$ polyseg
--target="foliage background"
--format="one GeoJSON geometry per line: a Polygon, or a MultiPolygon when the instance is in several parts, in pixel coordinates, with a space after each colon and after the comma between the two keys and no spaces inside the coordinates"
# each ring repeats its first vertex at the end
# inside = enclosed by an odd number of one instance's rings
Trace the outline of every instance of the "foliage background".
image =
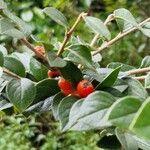
{"type": "MultiPolygon", "coordinates": [[[[29,40],[36,45],[36,41],[50,41],[53,37],[53,43],[55,40],[62,41],[64,34],[64,30],[61,26],[57,25],[52,21],[45,16],[41,11],[44,7],[51,6],[55,7],[64,13],[71,24],[75,20],[79,13],[83,11],[88,12],[95,16],[99,17],[103,20],[114,10],[120,7],[128,8],[140,22],[142,20],[148,16],[150,16],[150,10],[146,8],[150,4],[149,0],[94,0],[52,0],[45,0],[41,1],[33,0],[34,1],[26,0],[4,0],[9,4],[9,8],[25,21],[32,25],[33,31],[33,38],[29,40]]],[[[98,150],[97,143],[100,138],[99,133],[86,133],[70,132],[63,134],[59,132],[58,124],[54,122],[53,118],[50,113],[46,114],[42,114],[40,115],[36,114],[28,118],[21,116],[11,116],[7,117],[3,114],[1,114],[0,127],[0,149],[23,150],[33,149],[49,150],[47,149],[58,150],[58,149],[63,150],[67,149],[70,150],[91,150],[89,149],[98,150]]],[[[114,61],[125,62],[128,64],[135,66],[138,66],[145,55],[149,55],[150,39],[143,36],[140,32],[136,32],[130,36],[126,37],[117,43],[108,51],[103,53],[104,58],[101,64],[104,66],[110,62],[114,61]]],[[[10,52],[16,50],[20,51],[21,49],[19,44],[4,36],[0,36],[0,43],[5,45],[10,52]]],[[[90,41],[92,37],[87,33],[85,25],[81,24],[78,28],[76,34],[86,41],[90,41]]],[[[117,33],[117,29],[115,23],[113,22],[112,28],[114,37],[117,33]]]]}

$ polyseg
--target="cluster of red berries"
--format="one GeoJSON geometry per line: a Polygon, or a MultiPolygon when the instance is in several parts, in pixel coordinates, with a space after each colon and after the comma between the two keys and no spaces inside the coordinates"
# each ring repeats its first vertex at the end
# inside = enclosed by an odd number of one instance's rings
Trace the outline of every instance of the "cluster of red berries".
{"type": "MultiPolygon", "coordinates": [[[[61,90],[61,91],[65,96],[72,95],[76,96],[85,97],[87,96],[94,91],[94,87],[91,82],[85,79],[81,81],[78,83],[76,88],[74,88],[72,84],[67,80],[63,78],[60,78],[58,82],[58,85],[61,90]]],[[[59,71],[55,70],[48,70],[48,77],[53,78],[57,77],[61,75],[59,71]]],[[[45,55],[45,50],[43,46],[37,46],[36,45],[35,50],[38,52],[43,55],[45,55]]]]}
{"type": "Polygon", "coordinates": [[[72,95],[76,96],[85,97],[87,96],[94,91],[94,85],[93,87],[92,83],[85,79],[79,82],[77,85],[76,89],[74,89],[72,85],[69,81],[64,79],[65,78],[60,78],[58,84],[58,85],[60,88],[62,93],[67,96],[71,94],[72,95]]]}
{"type": "MultiPolygon", "coordinates": [[[[91,82],[85,79],[81,81],[78,83],[76,88],[74,88],[70,81],[67,80],[61,77],[58,82],[58,85],[61,90],[61,91],[65,96],[72,95],[76,96],[85,97],[87,96],[94,91],[94,87],[91,82]]],[[[49,70],[48,73],[48,77],[53,78],[60,76],[60,72],[56,70],[49,70]]]]}

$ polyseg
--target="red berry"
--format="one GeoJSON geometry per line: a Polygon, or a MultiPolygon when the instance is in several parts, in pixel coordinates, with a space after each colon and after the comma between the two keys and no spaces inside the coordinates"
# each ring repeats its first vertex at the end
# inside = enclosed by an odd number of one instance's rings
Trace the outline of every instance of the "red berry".
{"type": "Polygon", "coordinates": [[[55,71],[49,70],[48,71],[47,75],[48,73],[48,77],[52,78],[60,76],[60,72],[59,71],[55,71]]]}
{"type": "Polygon", "coordinates": [[[37,46],[36,45],[35,50],[43,55],[45,54],[45,48],[42,46],[37,46]]]}
{"type": "Polygon", "coordinates": [[[63,79],[65,78],[60,78],[59,82],[58,80],[58,85],[60,88],[62,93],[67,96],[68,95],[72,93],[73,92],[73,88],[71,83],[67,80],[63,79]]]}
{"type": "Polygon", "coordinates": [[[86,97],[87,96],[94,91],[94,87],[93,87],[92,83],[85,79],[81,81],[80,81],[77,86],[77,90],[78,94],[82,97],[86,97]]]}

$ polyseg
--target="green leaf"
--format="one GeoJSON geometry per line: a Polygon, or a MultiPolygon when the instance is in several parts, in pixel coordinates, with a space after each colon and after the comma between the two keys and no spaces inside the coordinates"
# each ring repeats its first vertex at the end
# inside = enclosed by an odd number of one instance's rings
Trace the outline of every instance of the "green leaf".
{"type": "Polygon", "coordinates": [[[108,40],[112,39],[111,38],[111,35],[106,25],[104,25],[104,24],[100,19],[93,17],[89,16],[85,16],[87,17],[84,17],[84,19],[88,27],[90,28],[96,33],[101,34],[99,35],[107,39],[108,40]]]}
{"type": "Polygon", "coordinates": [[[148,88],[149,90],[150,86],[150,74],[149,72],[146,76],[145,81],[145,88],[148,88]]]}
{"type": "Polygon", "coordinates": [[[19,60],[24,66],[26,70],[26,72],[30,72],[30,59],[33,57],[31,55],[25,52],[23,53],[15,52],[11,54],[11,57],[13,57],[19,60]]]}
{"type": "Polygon", "coordinates": [[[118,62],[112,62],[106,66],[109,68],[116,69],[117,67],[122,66],[120,70],[121,71],[125,72],[126,71],[132,70],[133,69],[137,69],[135,67],[125,64],[118,62]]]}
{"type": "Polygon", "coordinates": [[[138,150],[138,143],[137,142],[132,135],[126,132],[121,130],[122,129],[116,128],[115,133],[116,131],[116,135],[120,142],[122,146],[125,150],[138,150]]]}
{"type": "Polygon", "coordinates": [[[94,79],[99,82],[101,82],[103,80],[104,76],[96,70],[96,72],[93,70],[87,68],[82,71],[83,73],[83,74],[87,75],[90,79],[94,79]]]}
{"type": "Polygon", "coordinates": [[[10,36],[14,38],[16,38],[20,39],[25,37],[23,33],[17,29],[15,28],[14,24],[11,23],[10,20],[3,18],[1,19],[0,20],[0,34],[4,34],[10,36]]]}
{"type": "Polygon", "coordinates": [[[93,63],[91,53],[90,48],[84,45],[74,45],[70,47],[69,50],[70,53],[68,54],[66,59],[73,62],[83,65],[88,68],[95,69],[93,66],[93,63]]]}
{"type": "MultiPolygon", "coordinates": [[[[72,121],[74,122],[74,126],[70,129],[75,130],[77,130],[81,131],[85,130],[98,129],[106,127],[108,127],[112,124],[109,124],[105,118],[105,115],[109,107],[115,102],[115,98],[110,94],[106,92],[102,91],[96,91],[94,92],[84,99],[82,105],[79,107],[77,116],[73,119],[77,119],[72,121]]],[[[76,112],[77,112],[76,108],[75,111],[76,112]]]]}
{"type": "Polygon", "coordinates": [[[100,89],[104,87],[109,87],[113,85],[117,79],[119,72],[121,68],[121,66],[120,66],[115,69],[104,78],[101,83],[97,85],[96,89],[100,89]]]}
{"type": "Polygon", "coordinates": [[[73,104],[72,108],[71,108],[69,116],[69,120],[67,124],[63,130],[64,131],[68,130],[70,128],[74,125],[76,124],[76,120],[78,119],[78,114],[83,102],[84,102],[84,99],[81,99],[79,100],[73,104]]]}
{"type": "Polygon", "coordinates": [[[2,52],[4,57],[8,55],[7,49],[2,45],[0,45],[0,52],[2,52]]]}
{"type": "Polygon", "coordinates": [[[115,135],[108,135],[107,137],[107,135],[103,137],[97,142],[97,146],[103,149],[112,150],[117,150],[121,148],[121,145],[119,141],[115,135]]]}
{"type": "MultiPolygon", "coordinates": [[[[12,22],[14,22],[22,33],[26,36],[26,37],[30,35],[32,31],[31,26],[30,26],[25,22],[23,20],[16,16],[7,9],[4,9],[3,12],[8,18],[12,20],[12,22]]],[[[14,31],[13,31],[14,33],[16,32],[14,31]]]]}
{"type": "Polygon", "coordinates": [[[51,106],[53,97],[52,95],[51,97],[49,97],[46,99],[35,104],[31,106],[25,110],[24,114],[27,115],[37,112],[39,113],[43,112],[47,112],[51,110],[51,106]]]}
{"type": "Polygon", "coordinates": [[[23,11],[21,14],[21,17],[24,21],[29,22],[33,19],[33,14],[32,10],[25,10],[27,11],[23,11]]]}
{"type": "Polygon", "coordinates": [[[122,79],[117,79],[114,84],[113,87],[114,88],[120,91],[121,93],[125,91],[128,87],[127,83],[122,79]]]}
{"type": "Polygon", "coordinates": [[[25,77],[25,69],[22,63],[18,60],[12,57],[5,57],[4,60],[4,67],[13,72],[22,77],[25,77]]]}
{"type": "Polygon", "coordinates": [[[47,56],[48,62],[51,68],[52,67],[65,67],[67,63],[66,62],[66,61],[56,55],[54,52],[50,51],[48,53],[47,51],[47,56]]]}
{"type": "Polygon", "coordinates": [[[133,120],[130,126],[130,130],[134,132],[137,136],[142,137],[142,138],[150,140],[150,118],[149,120],[150,112],[150,98],[148,98],[141,106],[133,120]]]}
{"type": "Polygon", "coordinates": [[[139,99],[135,97],[129,96],[125,96],[127,97],[124,97],[118,100],[114,103],[113,104],[109,109],[107,113],[108,121],[112,122],[110,123],[118,127],[125,128],[127,128],[131,122],[135,114],[141,105],[141,103],[140,99],[139,99]]]}
{"type": "Polygon", "coordinates": [[[52,102],[52,109],[53,115],[56,120],[59,120],[58,111],[58,107],[60,103],[64,97],[64,96],[61,92],[57,94],[56,94],[53,99],[52,102]]]}
{"type": "Polygon", "coordinates": [[[84,78],[83,77],[83,76],[80,70],[76,65],[71,62],[67,61],[67,65],[65,67],[61,68],[59,68],[60,71],[62,76],[66,79],[70,81],[71,83],[75,85],[84,78]]]}
{"type": "Polygon", "coordinates": [[[36,93],[36,89],[34,84],[31,80],[24,78],[20,79],[14,79],[9,82],[6,87],[6,92],[9,99],[18,110],[20,112],[22,112],[34,101],[36,93]]]}
{"type": "MultiPolygon", "coordinates": [[[[1,93],[5,87],[7,85],[8,81],[2,78],[0,78],[0,92],[1,93]]],[[[3,74],[2,70],[3,71],[1,67],[0,69],[0,75],[1,73],[0,77],[1,77],[2,74],[3,76],[2,72],[3,74]]]]}
{"type": "Polygon", "coordinates": [[[3,73],[3,69],[4,68],[0,67],[0,79],[3,73]]]}
{"type": "Polygon", "coordinates": [[[142,28],[141,31],[145,36],[150,37],[150,22],[146,22],[142,28]]]}
{"type": "Polygon", "coordinates": [[[63,98],[63,99],[60,103],[58,108],[58,112],[59,118],[61,125],[61,126],[62,131],[64,127],[65,127],[69,120],[69,116],[70,110],[72,106],[78,99],[77,97],[70,96],[68,97],[63,98]]]}
{"type": "Polygon", "coordinates": [[[14,28],[6,31],[5,32],[4,34],[10,36],[14,38],[21,39],[25,37],[22,32],[21,32],[18,30],[14,28]]]}
{"type": "Polygon", "coordinates": [[[139,148],[141,148],[143,150],[150,150],[150,141],[148,140],[144,140],[143,138],[135,137],[134,135],[134,137],[138,144],[139,148]]]}
{"type": "Polygon", "coordinates": [[[43,12],[47,15],[53,20],[59,24],[65,27],[66,29],[68,25],[66,17],[59,11],[56,9],[52,7],[47,7],[43,9],[43,12]]]}
{"type": "Polygon", "coordinates": [[[148,95],[145,89],[141,83],[139,81],[132,78],[128,78],[124,80],[127,82],[128,86],[128,95],[135,96],[139,97],[141,100],[145,100],[146,99],[148,95]]]}
{"type": "Polygon", "coordinates": [[[4,59],[3,54],[0,50],[0,66],[3,66],[4,62],[4,59]]]}
{"type": "Polygon", "coordinates": [[[13,106],[12,104],[5,100],[0,100],[0,111],[4,111],[2,110],[9,108],[13,106]]]}
{"type": "Polygon", "coordinates": [[[0,9],[6,9],[7,7],[6,3],[2,0],[0,0],[0,9]]]}
{"type": "Polygon", "coordinates": [[[150,67],[150,56],[145,56],[142,61],[141,64],[140,68],[150,67]]]}
{"type": "Polygon", "coordinates": [[[58,86],[58,80],[52,79],[45,79],[41,81],[36,84],[36,92],[37,90],[36,97],[34,103],[38,102],[42,100],[46,99],[46,98],[51,96],[54,95],[60,91],[59,87],[58,86]]]}
{"type": "Polygon", "coordinates": [[[131,28],[135,26],[136,27],[140,29],[141,29],[138,25],[138,24],[133,16],[130,11],[124,8],[121,8],[114,11],[114,16],[116,19],[118,25],[120,28],[122,32],[123,30],[123,32],[130,29],[131,28]]]}
{"type": "Polygon", "coordinates": [[[30,60],[30,72],[34,77],[37,81],[40,81],[46,78],[47,78],[47,76],[48,68],[38,61],[36,59],[32,58],[30,60]]]}

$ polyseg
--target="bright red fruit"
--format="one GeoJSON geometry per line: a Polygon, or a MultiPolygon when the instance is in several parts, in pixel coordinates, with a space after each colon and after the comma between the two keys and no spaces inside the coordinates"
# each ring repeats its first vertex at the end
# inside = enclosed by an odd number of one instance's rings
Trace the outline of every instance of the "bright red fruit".
{"type": "Polygon", "coordinates": [[[36,45],[35,50],[43,55],[45,54],[45,48],[42,46],[37,46],[36,45]]]}
{"type": "Polygon", "coordinates": [[[80,81],[77,86],[77,93],[82,97],[86,97],[87,96],[94,91],[94,87],[91,82],[87,81],[89,80],[83,79],[85,80],[80,81]]]}
{"type": "Polygon", "coordinates": [[[48,74],[47,72],[48,76],[48,77],[52,78],[60,76],[60,72],[55,70],[48,70],[48,74]]]}
{"type": "Polygon", "coordinates": [[[72,85],[69,81],[64,79],[65,78],[60,78],[58,82],[58,86],[60,87],[62,93],[66,96],[73,93],[73,89],[72,85]]]}

